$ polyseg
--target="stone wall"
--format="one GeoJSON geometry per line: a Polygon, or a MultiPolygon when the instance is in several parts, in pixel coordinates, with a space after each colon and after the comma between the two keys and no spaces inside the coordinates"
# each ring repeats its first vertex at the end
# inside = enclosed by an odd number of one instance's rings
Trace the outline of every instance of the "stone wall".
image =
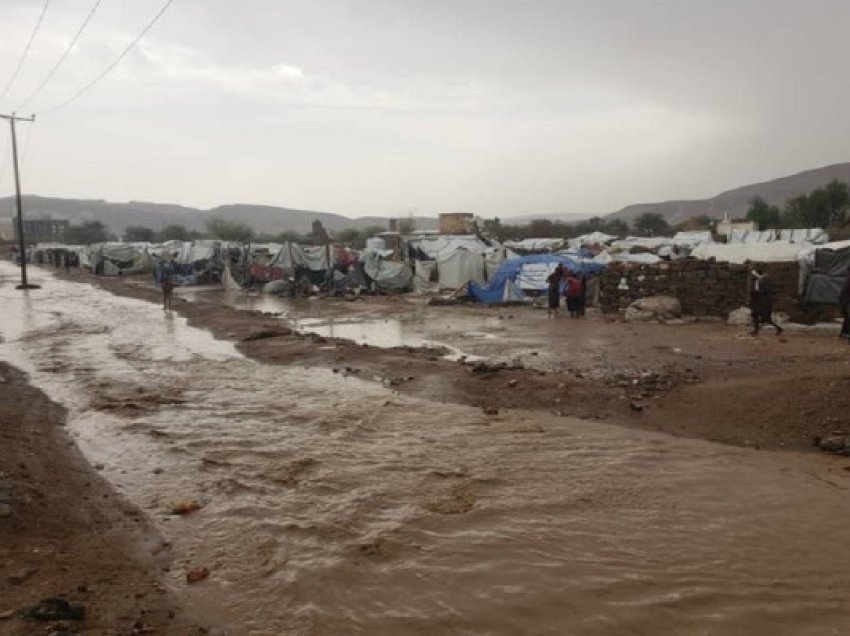
{"type": "Polygon", "coordinates": [[[797,306],[799,275],[799,266],[795,263],[771,263],[742,265],[709,261],[688,260],[679,262],[664,262],[653,265],[613,263],[607,267],[600,280],[599,304],[604,313],[616,313],[625,308],[632,302],[640,298],[657,295],[673,296],[679,300],[685,315],[726,317],[729,312],[749,303],[750,271],[757,266],[763,267],[772,279],[777,288],[775,311],[793,313],[797,306]],[[622,278],[625,278],[628,289],[619,289],[622,278]]]}

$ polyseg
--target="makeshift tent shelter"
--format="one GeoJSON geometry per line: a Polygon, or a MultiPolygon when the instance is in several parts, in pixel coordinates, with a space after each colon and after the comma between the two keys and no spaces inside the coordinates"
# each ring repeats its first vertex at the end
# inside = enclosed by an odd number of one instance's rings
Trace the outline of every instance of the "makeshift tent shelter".
{"type": "Polygon", "coordinates": [[[588,261],[583,261],[556,254],[539,254],[518,257],[504,261],[498,270],[485,286],[471,281],[468,286],[469,294],[472,299],[485,304],[501,303],[508,292],[515,297],[518,291],[525,298],[524,291],[536,291],[541,292],[547,289],[547,276],[560,264],[577,274],[594,274],[604,270],[604,265],[588,261]]]}
{"type": "Polygon", "coordinates": [[[362,253],[361,258],[364,272],[377,288],[388,291],[400,292],[408,289],[412,286],[413,273],[406,263],[384,260],[380,253],[371,250],[367,250],[362,253]]]}
{"type": "Polygon", "coordinates": [[[403,254],[415,268],[418,262],[436,262],[439,285],[440,289],[455,289],[471,280],[482,283],[487,280],[488,272],[496,270],[499,263],[511,252],[495,241],[487,240],[474,235],[419,235],[405,239],[403,254]]]}
{"type": "Polygon", "coordinates": [[[804,297],[806,302],[813,303],[839,304],[839,295],[845,281],[850,272],[850,245],[835,249],[828,249],[822,248],[814,251],[814,263],[806,281],[804,297]]]}
{"type": "Polygon", "coordinates": [[[101,243],[88,246],[85,259],[81,259],[81,265],[84,260],[95,274],[109,276],[143,274],[153,270],[153,262],[149,254],[147,244],[107,243],[101,243]]]}

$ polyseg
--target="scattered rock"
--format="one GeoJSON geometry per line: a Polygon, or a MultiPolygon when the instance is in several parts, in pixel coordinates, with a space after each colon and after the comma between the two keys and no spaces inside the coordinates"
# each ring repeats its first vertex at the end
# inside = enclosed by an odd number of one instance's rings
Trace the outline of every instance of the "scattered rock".
{"type": "Polygon", "coordinates": [[[283,327],[274,327],[272,328],[264,328],[250,332],[242,338],[242,342],[247,342],[277,337],[288,336],[293,333],[290,329],[283,327]]]}
{"type": "Polygon", "coordinates": [[[516,379],[512,379],[508,382],[508,386],[510,387],[514,387],[517,386],[518,382],[518,380],[516,379]]]}
{"type": "Polygon", "coordinates": [[[25,616],[34,620],[47,621],[57,621],[70,620],[79,621],[85,619],[85,608],[81,605],[72,605],[66,599],[58,597],[52,597],[41,600],[37,605],[32,607],[25,612],[25,616]]]}
{"type": "Polygon", "coordinates": [[[7,610],[3,611],[0,611],[0,620],[5,620],[13,617],[15,612],[13,611],[15,610],[7,610]]]}
{"type": "Polygon", "coordinates": [[[0,503],[0,518],[5,518],[11,516],[12,512],[12,508],[9,504],[5,503],[0,503]]]}
{"type": "Polygon", "coordinates": [[[638,402],[631,402],[629,406],[633,411],[640,412],[644,411],[646,407],[642,404],[638,402]]]}
{"type": "Polygon", "coordinates": [[[846,438],[842,436],[828,436],[830,437],[823,438],[818,441],[818,447],[822,450],[828,452],[841,452],[845,450],[846,446],[846,438]]]}
{"type": "Polygon", "coordinates": [[[202,508],[201,504],[196,500],[182,500],[173,502],[170,504],[169,513],[176,515],[187,515],[199,510],[202,508]]]}
{"type": "Polygon", "coordinates": [[[209,569],[205,567],[197,567],[199,568],[194,568],[188,571],[186,577],[187,583],[191,584],[199,582],[209,577],[210,573],[209,569]]]}
{"type": "Polygon", "coordinates": [[[625,313],[625,320],[628,322],[636,322],[658,320],[668,320],[680,317],[682,312],[680,303],[676,298],[668,296],[651,296],[636,300],[629,305],[625,313]]]}
{"type": "Polygon", "coordinates": [[[487,407],[483,407],[483,410],[486,415],[495,416],[499,414],[499,410],[497,407],[489,406],[487,407]]]}

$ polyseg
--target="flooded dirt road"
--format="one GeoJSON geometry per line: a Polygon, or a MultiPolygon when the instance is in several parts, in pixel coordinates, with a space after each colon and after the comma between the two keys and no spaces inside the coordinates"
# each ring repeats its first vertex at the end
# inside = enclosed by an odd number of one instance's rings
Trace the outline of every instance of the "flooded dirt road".
{"type": "Polygon", "coordinates": [[[760,452],[527,411],[503,411],[493,418],[474,408],[398,395],[367,378],[345,377],[325,369],[266,365],[245,358],[232,346],[147,302],[115,296],[91,286],[59,281],[36,269],[32,273],[43,288],[25,293],[13,289],[17,270],[5,263],[0,264],[0,357],[30,373],[32,382],[69,409],[68,423],[86,454],[130,501],[142,508],[172,544],[177,560],[170,574],[172,587],[222,631],[232,634],[795,634],[842,634],[850,630],[850,544],[847,540],[850,477],[843,460],[823,456],[760,452]],[[196,498],[205,507],[183,518],[169,513],[171,501],[196,498]],[[188,587],[185,572],[201,565],[210,569],[209,579],[188,587]]]}

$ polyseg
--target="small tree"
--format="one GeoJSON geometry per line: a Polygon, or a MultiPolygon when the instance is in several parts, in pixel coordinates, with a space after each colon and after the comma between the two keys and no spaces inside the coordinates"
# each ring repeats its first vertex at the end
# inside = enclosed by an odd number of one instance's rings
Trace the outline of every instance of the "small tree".
{"type": "Polygon", "coordinates": [[[158,234],[156,238],[161,242],[172,241],[186,241],[190,240],[190,235],[185,226],[177,224],[166,225],[158,234]]]}
{"type": "Polygon", "coordinates": [[[66,240],[69,244],[86,245],[96,243],[106,242],[109,238],[105,225],[100,221],[86,221],[79,225],[72,225],[68,227],[66,235],[66,240]]]}
{"type": "Polygon", "coordinates": [[[140,226],[128,226],[125,231],[124,237],[127,242],[153,242],[155,237],[155,233],[153,229],[140,226]]]}
{"type": "Polygon", "coordinates": [[[650,212],[644,212],[636,218],[633,225],[636,233],[642,236],[663,236],[671,233],[671,228],[667,221],[661,214],[650,212]]]}
{"type": "Polygon", "coordinates": [[[755,223],[759,230],[775,229],[781,226],[781,217],[779,208],[768,204],[763,198],[756,196],[751,200],[749,208],[746,215],[747,220],[755,223]]]}
{"type": "Polygon", "coordinates": [[[252,240],[254,236],[254,230],[249,226],[239,222],[233,222],[218,218],[213,218],[206,222],[207,231],[211,238],[224,241],[241,242],[248,242],[252,240]]]}
{"type": "Polygon", "coordinates": [[[601,231],[612,236],[625,237],[629,234],[630,229],[628,224],[621,219],[612,219],[604,223],[601,229],[601,231]]]}

